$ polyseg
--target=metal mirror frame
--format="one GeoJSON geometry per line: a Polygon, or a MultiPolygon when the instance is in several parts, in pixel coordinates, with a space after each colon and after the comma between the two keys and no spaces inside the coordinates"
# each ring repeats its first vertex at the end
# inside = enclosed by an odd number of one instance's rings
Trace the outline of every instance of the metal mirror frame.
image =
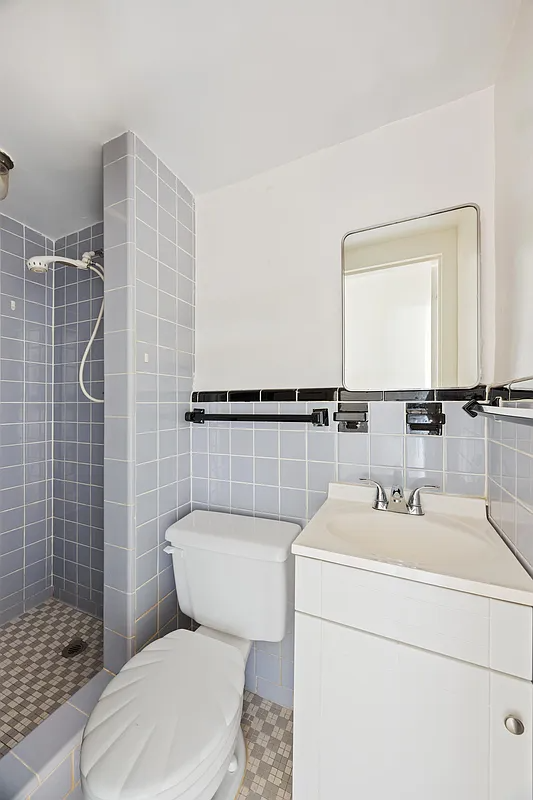
{"type": "Polygon", "coordinates": [[[412,217],[408,217],[349,231],[342,236],[341,243],[341,279],[342,313],[342,384],[344,389],[348,391],[366,391],[370,390],[406,392],[424,389],[440,389],[444,390],[455,389],[471,389],[481,384],[482,375],[482,360],[481,317],[481,291],[482,287],[481,274],[481,211],[478,204],[471,202],[449,207],[412,217]],[[349,236],[383,228],[388,228],[398,224],[427,218],[448,212],[462,210],[460,209],[473,208],[476,214],[477,262],[477,279],[476,283],[477,291],[476,305],[477,317],[477,381],[467,386],[426,387],[419,386],[407,388],[387,387],[365,387],[350,388],[346,386],[346,363],[345,320],[346,310],[344,273],[345,261],[345,241],[349,236]]]}

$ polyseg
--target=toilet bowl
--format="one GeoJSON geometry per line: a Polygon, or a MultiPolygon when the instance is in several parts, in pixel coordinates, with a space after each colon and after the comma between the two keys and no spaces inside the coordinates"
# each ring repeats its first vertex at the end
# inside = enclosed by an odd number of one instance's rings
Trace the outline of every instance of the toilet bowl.
{"type": "Polygon", "coordinates": [[[84,733],[81,761],[82,787],[86,800],[110,800],[116,798],[157,798],[163,800],[211,800],[226,774],[233,779],[226,782],[237,791],[246,764],[242,748],[230,773],[228,769],[239,743],[245,668],[250,642],[227,636],[223,641],[207,629],[201,628],[195,633],[185,630],[176,631],[151,644],[132,659],[109,684],[91,715],[84,733]]]}
{"type": "Polygon", "coordinates": [[[182,610],[201,624],[197,631],[177,630],[153,642],[132,658],[107,686],[89,718],[83,737],[80,761],[81,783],[85,800],[234,800],[246,769],[246,751],[240,726],[246,666],[252,640],[281,641],[286,629],[286,606],[292,590],[292,559],[289,548],[300,529],[294,524],[196,510],[166,531],[174,568],[179,603],[182,610]]]}

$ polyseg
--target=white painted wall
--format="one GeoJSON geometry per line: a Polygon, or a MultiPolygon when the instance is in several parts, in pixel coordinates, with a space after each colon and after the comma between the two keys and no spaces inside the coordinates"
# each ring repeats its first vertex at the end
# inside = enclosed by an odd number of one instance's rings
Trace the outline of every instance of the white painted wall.
{"type": "Polygon", "coordinates": [[[198,292],[196,390],[341,385],[341,240],[346,231],[426,213],[470,201],[481,207],[483,262],[483,309],[485,316],[485,377],[491,375],[494,319],[493,212],[494,167],[493,146],[493,91],[488,89],[425,113],[401,121],[242,182],[198,197],[198,292]]]}
{"type": "Polygon", "coordinates": [[[526,0],[522,6],[495,91],[496,179],[496,273],[497,296],[496,318],[497,324],[496,377],[502,381],[533,375],[533,2],[526,0]]]}

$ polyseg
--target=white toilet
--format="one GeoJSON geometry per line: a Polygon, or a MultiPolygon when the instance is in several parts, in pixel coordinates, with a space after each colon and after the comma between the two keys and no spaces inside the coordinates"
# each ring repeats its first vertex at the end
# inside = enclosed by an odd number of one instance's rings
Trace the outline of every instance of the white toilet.
{"type": "Polygon", "coordinates": [[[170,527],[165,535],[170,544],[180,610],[201,624],[197,631],[179,630],[155,641],[131,659],[108,685],[89,718],[82,741],[80,767],[84,800],[233,800],[241,784],[246,765],[246,751],[240,726],[246,664],[252,640],[282,641],[286,630],[286,609],[293,590],[293,560],[289,550],[300,529],[297,524],[197,510],[170,527]]]}

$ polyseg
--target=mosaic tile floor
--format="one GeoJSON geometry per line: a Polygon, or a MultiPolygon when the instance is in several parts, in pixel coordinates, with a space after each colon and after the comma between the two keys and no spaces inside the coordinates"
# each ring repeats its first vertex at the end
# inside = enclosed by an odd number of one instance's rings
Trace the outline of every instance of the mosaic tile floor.
{"type": "Polygon", "coordinates": [[[60,706],[102,668],[102,622],[52,598],[0,627],[0,757],[7,753],[43,720],[60,706]],[[77,636],[89,643],[85,652],[67,659],[61,655],[62,648],[77,636]]]}
{"type": "Polygon", "coordinates": [[[248,753],[247,769],[242,787],[236,800],[257,800],[261,798],[268,800],[291,800],[292,794],[292,711],[249,692],[245,692],[242,726],[248,753]]]}

